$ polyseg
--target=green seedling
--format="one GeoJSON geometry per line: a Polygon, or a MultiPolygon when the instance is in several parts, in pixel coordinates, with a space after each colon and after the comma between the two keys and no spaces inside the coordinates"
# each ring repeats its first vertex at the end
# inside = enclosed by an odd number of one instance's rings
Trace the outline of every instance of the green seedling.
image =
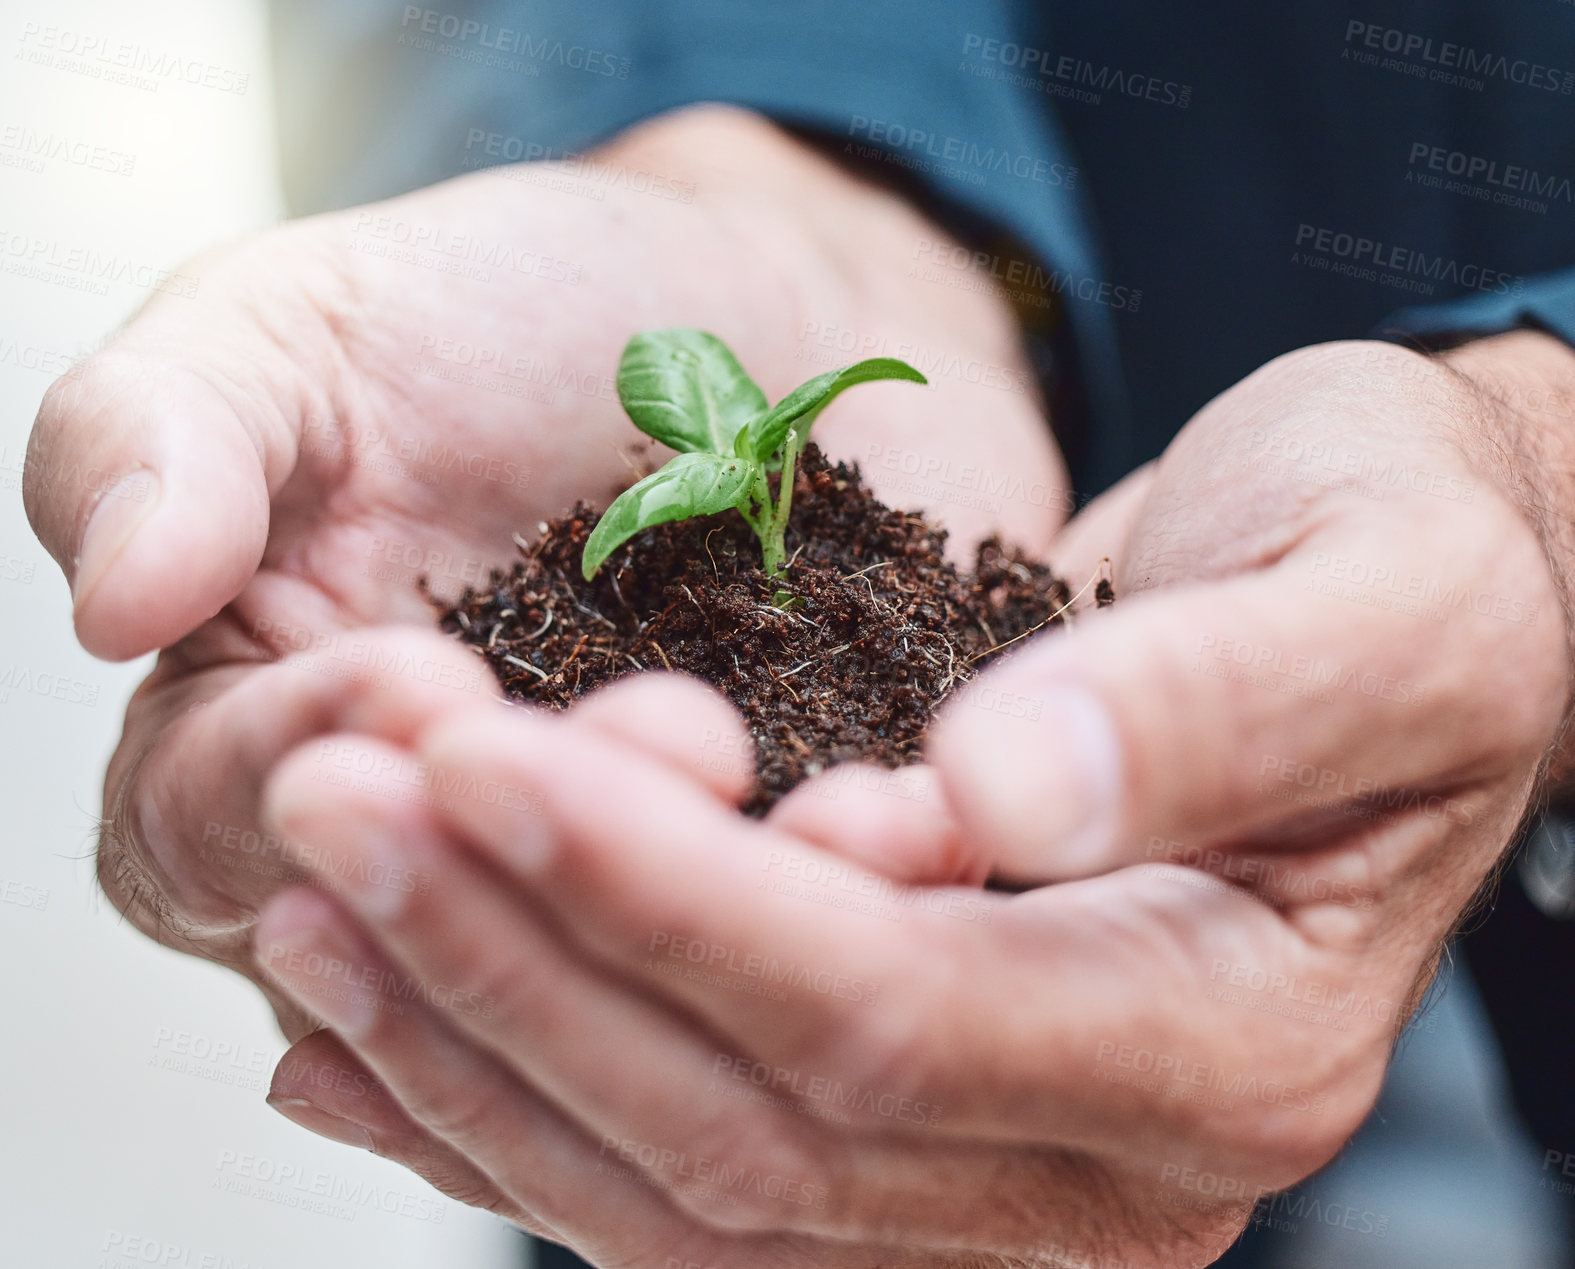
{"type": "Polygon", "coordinates": [[[616,548],[642,529],[667,522],[736,509],[760,541],[764,571],[781,577],[785,564],[784,539],[789,516],[796,463],[813,422],[837,394],[859,383],[892,378],[926,384],[924,375],[900,359],[873,358],[810,379],[772,407],[721,339],[696,329],[672,329],[635,335],[623,351],[616,381],[621,401],[635,427],[680,452],[662,468],[629,488],[609,506],[586,541],[581,572],[588,581],[616,548]],[[767,476],[780,472],[775,500],[767,476]]]}

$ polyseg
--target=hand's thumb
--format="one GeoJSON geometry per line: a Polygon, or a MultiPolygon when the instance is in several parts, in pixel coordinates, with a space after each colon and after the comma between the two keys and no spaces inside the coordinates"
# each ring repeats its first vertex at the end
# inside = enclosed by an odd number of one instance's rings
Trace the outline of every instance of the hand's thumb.
{"type": "MultiPolygon", "coordinates": [[[[986,841],[1002,874],[1031,881],[1081,876],[1145,860],[1156,843],[1275,840],[1284,825],[1325,819],[1361,830],[1373,820],[1348,813],[1371,802],[1382,812],[1413,807],[1408,791],[1437,792],[1441,779],[1461,785],[1496,778],[1534,762],[1541,735],[1551,732],[1561,696],[1545,667],[1559,667],[1559,630],[1518,627],[1468,614],[1442,625],[1306,592],[1295,556],[1272,569],[1223,581],[1129,596],[1070,635],[1050,635],[961,689],[926,746],[964,830],[986,841]]],[[[1460,587],[1482,575],[1478,562],[1457,545],[1460,587]]]]}
{"type": "Polygon", "coordinates": [[[29,447],[24,483],[25,505],[36,532],[63,569],[71,586],[77,634],[88,651],[116,661],[173,643],[232,599],[256,569],[268,532],[268,494],[259,456],[232,409],[219,393],[191,372],[110,352],[86,364],[52,389],[41,409],[29,447]]]}
{"type": "Polygon", "coordinates": [[[313,301],[277,285],[300,271],[279,267],[279,248],[294,258],[294,238],[282,235],[226,255],[203,277],[204,291],[197,299],[157,297],[109,347],[72,368],[44,397],[29,444],[22,491],[29,520],[71,584],[77,634],[87,650],[107,659],[125,659],[172,643],[209,618],[237,595],[258,568],[268,536],[270,497],[294,468],[310,373],[313,301]],[[275,320],[300,334],[303,346],[288,354],[254,314],[260,308],[275,310],[275,320]]]}

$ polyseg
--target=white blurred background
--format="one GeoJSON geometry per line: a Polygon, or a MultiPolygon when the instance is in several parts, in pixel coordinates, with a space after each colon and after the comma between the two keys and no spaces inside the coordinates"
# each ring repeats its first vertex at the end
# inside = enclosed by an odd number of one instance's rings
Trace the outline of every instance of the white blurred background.
{"type": "Polygon", "coordinates": [[[0,0],[0,1009],[0,1264],[9,1269],[113,1269],[140,1264],[195,1269],[313,1269],[518,1266],[518,1240],[496,1219],[458,1206],[394,1164],[313,1137],[264,1105],[269,1076],[284,1047],[259,996],[229,973],[161,949],[129,928],[96,892],[91,856],[103,774],[128,694],[152,660],[114,666],[93,661],[75,643],[65,580],[31,535],[19,488],[27,434],[44,390],[69,362],[103,341],[150,293],[129,282],[98,283],[68,265],[30,277],[29,260],[69,261],[75,248],[118,258],[143,277],[278,218],[264,4],[250,0],[0,0]],[[113,83],[117,58],[196,70],[113,83]],[[326,1212],[310,1210],[314,1188],[357,1197],[326,1212]]]}

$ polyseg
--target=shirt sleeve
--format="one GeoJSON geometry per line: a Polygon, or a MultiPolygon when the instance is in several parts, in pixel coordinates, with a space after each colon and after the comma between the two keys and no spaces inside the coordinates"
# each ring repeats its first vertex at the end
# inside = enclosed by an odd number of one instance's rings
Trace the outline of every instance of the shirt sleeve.
{"type": "Polygon", "coordinates": [[[1575,347],[1575,267],[1526,279],[1511,279],[1503,288],[1439,304],[1407,308],[1390,315],[1376,333],[1381,337],[1391,339],[1414,337],[1426,342],[1445,336],[1473,335],[1484,336],[1524,328],[1541,329],[1575,347]]]}

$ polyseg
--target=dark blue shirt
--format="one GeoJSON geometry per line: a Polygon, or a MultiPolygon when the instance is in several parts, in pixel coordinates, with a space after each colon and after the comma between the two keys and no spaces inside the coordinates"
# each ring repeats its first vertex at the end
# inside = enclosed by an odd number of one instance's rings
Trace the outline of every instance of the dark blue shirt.
{"type": "MultiPolygon", "coordinates": [[[[1557,0],[1379,0],[1351,6],[1101,0],[1096,4],[871,0],[758,4],[743,0],[432,0],[431,5],[277,0],[274,23],[284,172],[293,211],[310,211],[383,197],[492,162],[577,153],[645,115],[699,100],[730,100],[815,132],[858,160],[915,177],[949,205],[1021,244],[983,243],[984,268],[1033,303],[1053,294],[1086,424],[1074,451],[1077,487],[1093,492],[1159,451],[1198,406],[1272,356],[1310,342],[1384,332],[1496,331],[1531,322],[1575,339],[1575,5],[1557,0]]],[[[916,259],[915,268],[952,268],[953,262],[916,259]]]]}

